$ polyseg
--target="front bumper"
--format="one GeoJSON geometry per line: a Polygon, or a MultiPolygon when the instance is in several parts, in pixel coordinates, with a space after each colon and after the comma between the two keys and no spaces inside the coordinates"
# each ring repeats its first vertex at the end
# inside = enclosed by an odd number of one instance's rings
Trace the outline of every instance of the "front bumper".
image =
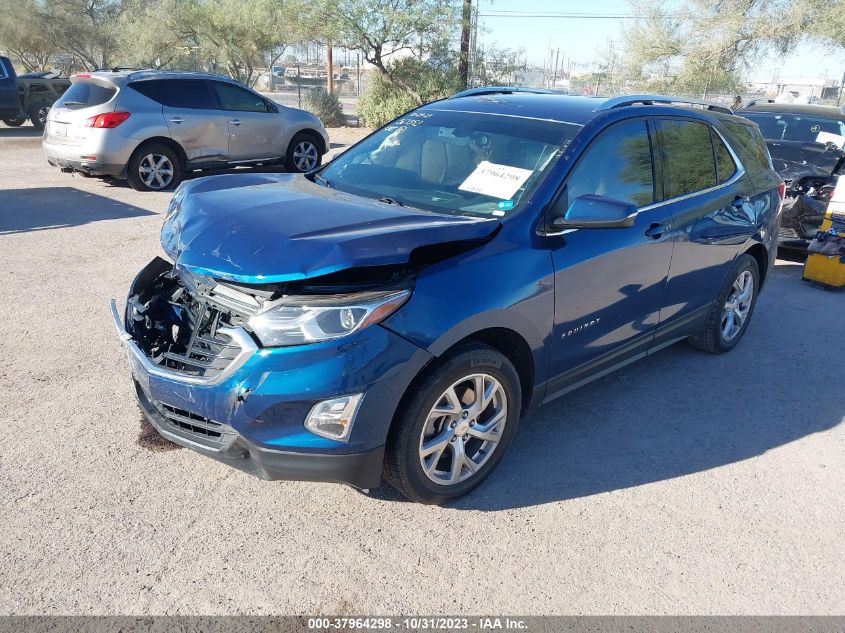
{"type": "Polygon", "coordinates": [[[328,454],[306,453],[272,450],[261,447],[236,434],[224,448],[214,449],[199,443],[188,433],[180,432],[172,427],[136,381],[135,386],[139,406],[145,417],[162,436],[175,443],[192,449],[211,458],[265,480],[294,480],[345,483],[364,489],[377,487],[380,483],[384,453],[384,445],[361,453],[345,454],[328,454]]]}
{"type": "MultiPolygon", "coordinates": [[[[148,358],[127,330],[113,301],[112,314],[116,330],[127,352],[139,402],[145,416],[165,438],[264,479],[290,479],[347,483],[362,488],[376,487],[380,481],[384,448],[390,424],[403,393],[422,367],[429,361],[432,355],[381,326],[371,326],[346,340],[287,348],[258,348],[247,333],[239,345],[243,352],[213,381],[175,373],[158,365],[148,358]],[[348,443],[313,435],[303,427],[306,416],[316,402],[352,393],[364,393],[348,443]]],[[[147,283],[151,274],[165,263],[155,259],[135,280],[130,296],[147,283]]]]}

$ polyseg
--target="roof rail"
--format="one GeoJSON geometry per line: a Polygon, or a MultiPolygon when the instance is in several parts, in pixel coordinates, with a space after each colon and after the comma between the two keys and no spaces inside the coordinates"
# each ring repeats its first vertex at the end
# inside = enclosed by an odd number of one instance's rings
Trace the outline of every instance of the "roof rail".
{"type": "Polygon", "coordinates": [[[559,91],[546,89],[511,86],[488,86],[484,87],[471,88],[457,93],[446,99],[453,99],[465,97],[490,95],[499,94],[526,93],[531,94],[547,94],[566,95],[567,93],[559,91]]]}
{"type": "Polygon", "coordinates": [[[703,107],[711,111],[719,112],[727,114],[733,114],[733,111],[728,107],[704,101],[677,97],[654,95],[629,95],[609,98],[596,108],[595,111],[603,111],[636,104],[651,105],[655,104],[678,105],[689,105],[703,107]]]}
{"type": "Polygon", "coordinates": [[[756,99],[751,101],[744,106],[745,107],[751,107],[757,104],[761,103],[772,104],[776,103],[774,99],[766,98],[764,99],[756,99]]]}

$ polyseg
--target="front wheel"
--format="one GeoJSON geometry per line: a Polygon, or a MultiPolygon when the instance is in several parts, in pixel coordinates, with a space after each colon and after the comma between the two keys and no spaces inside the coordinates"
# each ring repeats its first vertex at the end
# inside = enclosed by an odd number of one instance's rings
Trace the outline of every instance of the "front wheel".
{"type": "Polygon", "coordinates": [[[295,135],[289,145],[285,159],[285,166],[288,172],[303,173],[308,172],[320,166],[322,158],[322,153],[320,145],[312,134],[302,132],[295,135]]]}
{"type": "Polygon", "coordinates": [[[7,126],[12,127],[18,127],[22,125],[27,120],[26,117],[17,117],[15,118],[3,118],[2,120],[7,126]]]}
{"type": "Polygon", "coordinates": [[[744,253],[737,258],[713,306],[702,331],[689,339],[690,344],[698,349],[715,354],[723,353],[734,348],[745,333],[753,313],[760,287],[760,277],[758,265],[755,259],[744,253]]]}
{"type": "Polygon", "coordinates": [[[520,415],[521,392],[518,374],[508,359],[496,350],[481,344],[474,344],[460,349],[429,373],[420,384],[413,387],[413,395],[402,402],[388,440],[386,459],[386,480],[409,500],[431,504],[439,504],[464,495],[479,485],[497,465],[511,442],[520,415]]]}

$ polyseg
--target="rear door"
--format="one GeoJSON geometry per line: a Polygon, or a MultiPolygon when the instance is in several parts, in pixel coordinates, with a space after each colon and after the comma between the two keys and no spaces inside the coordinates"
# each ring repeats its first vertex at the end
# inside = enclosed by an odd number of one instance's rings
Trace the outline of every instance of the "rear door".
{"type": "Polygon", "coordinates": [[[229,128],[229,150],[230,162],[249,161],[264,159],[277,159],[285,155],[286,149],[279,146],[283,136],[283,120],[275,106],[259,95],[249,90],[227,82],[210,81],[218,100],[225,114],[229,128]]]}
{"type": "Polygon", "coordinates": [[[660,117],[655,120],[663,185],[663,198],[660,203],[674,218],[672,237],[675,245],[666,293],[660,313],[660,336],[656,343],[660,344],[698,331],[721,287],[737,251],[756,233],[757,211],[752,200],[753,186],[739,159],[718,131],[706,121],[681,117],[660,117]]]}
{"type": "Polygon", "coordinates": [[[669,237],[672,221],[669,210],[653,203],[659,197],[648,122],[644,117],[617,122],[604,129],[586,148],[567,178],[556,205],[565,210],[579,196],[591,194],[631,203],[638,208],[634,225],[626,228],[580,228],[550,237],[555,276],[555,321],[552,351],[550,394],[554,395],[573,386],[586,377],[645,353],[653,337],[670,266],[672,243],[669,237]]]}
{"type": "Polygon", "coordinates": [[[18,94],[16,84],[16,74],[10,60],[6,57],[0,57],[0,114],[5,118],[11,118],[20,113],[20,108],[18,94]]]}
{"type": "Polygon", "coordinates": [[[165,88],[163,114],[172,138],[182,146],[192,167],[225,163],[228,159],[228,125],[215,96],[210,89],[209,82],[203,79],[168,79],[163,81],[165,88]]]}

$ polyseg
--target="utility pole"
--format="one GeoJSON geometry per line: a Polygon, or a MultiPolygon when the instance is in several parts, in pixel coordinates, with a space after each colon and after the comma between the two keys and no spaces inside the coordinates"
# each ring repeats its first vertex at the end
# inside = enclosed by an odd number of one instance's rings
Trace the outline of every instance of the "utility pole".
{"type": "Polygon", "coordinates": [[[468,87],[469,73],[470,36],[472,17],[472,0],[463,0],[460,47],[459,68],[460,84],[464,89],[468,87]]]}
{"type": "Polygon", "coordinates": [[[334,89],[333,74],[333,44],[330,38],[327,47],[327,93],[332,94],[334,89]]]}

